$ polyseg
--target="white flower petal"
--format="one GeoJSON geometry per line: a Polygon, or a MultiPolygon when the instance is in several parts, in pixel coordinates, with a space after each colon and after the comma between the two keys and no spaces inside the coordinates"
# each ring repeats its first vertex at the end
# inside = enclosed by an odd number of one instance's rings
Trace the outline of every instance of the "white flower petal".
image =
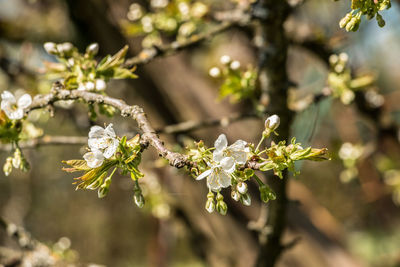
{"type": "Polygon", "coordinates": [[[231,153],[231,157],[234,159],[237,164],[245,164],[247,160],[247,153],[244,151],[235,151],[231,153]]]}
{"type": "Polygon", "coordinates": [[[11,107],[7,107],[9,108],[4,109],[5,112],[8,117],[13,120],[18,120],[23,118],[24,114],[22,109],[13,110],[11,107]]]}
{"type": "Polygon", "coordinates": [[[222,168],[225,172],[230,173],[234,172],[235,168],[235,162],[233,158],[231,157],[226,157],[222,159],[220,163],[222,168]]]}
{"type": "Polygon", "coordinates": [[[90,168],[96,168],[102,165],[104,158],[101,152],[96,150],[89,152],[88,152],[82,157],[86,160],[87,164],[90,168]]]}
{"type": "Polygon", "coordinates": [[[214,144],[215,147],[218,152],[218,150],[220,151],[226,148],[228,143],[227,139],[225,135],[226,134],[221,134],[217,139],[214,144]]]}
{"type": "Polygon", "coordinates": [[[210,175],[213,171],[212,169],[209,169],[205,171],[198,176],[197,175],[196,180],[201,180],[210,175]]]}
{"type": "Polygon", "coordinates": [[[228,149],[237,150],[244,150],[246,145],[247,145],[247,142],[246,142],[242,140],[238,140],[230,146],[229,145],[228,149]]]}
{"type": "Polygon", "coordinates": [[[116,151],[118,147],[118,146],[119,143],[117,139],[113,139],[111,144],[106,148],[103,154],[104,157],[108,159],[109,158],[113,156],[116,151]]]}
{"type": "Polygon", "coordinates": [[[213,159],[215,162],[219,162],[224,158],[224,154],[223,151],[218,150],[214,150],[213,155],[213,159]]]}
{"type": "Polygon", "coordinates": [[[4,101],[13,102],[11,103],[16,103],[16,99],[12,93],[8,91],[4,91],[1,95],[2,100],[4,101]]]}
{"type": "Polygon", "coordinates": [[[218,182],[219,176],[216,169],[207,177],[207,184],[208,188],[214,191],[218,191],[221,187],[219,181],[218,182]]]}
{"type": "Polygon", "coordinates": [[[32,99],[30,95],[29,94],[25,94],[21,96],[18,100],[18,108],[24,109],[29,107],[31,105],[32,101],[32,99]]]}
{"type": "Polygon", "coordinates": [[[113,124],[111,123],[105,128],[104,133],[104,134],[109,136],[115,138],[116,136],[115,132],[113,128],[113,124]]]}
{"type": "Polygon", "coordinates": [[[219,183],[221,187],[225,188],[231,185],[231,178],[229,174],[223,171],[219,172],[221,173],[217,173],[219,174],[218,179],[219,183]]]}
{"type": "Polygon", "coordinates": [[[90,149],[95,150],[101,150],[107,148],[107,143],[105,139],[103,138],[89,138],[88,141],[88,145],[90,149]]]}
{"type": "Polygon", "coordinates": [[[104,130],[105,132],[104,128],[103,128],[99,126],[92,126],[89,133],[89,138],[100,138],[104,136],[104,130]]]}

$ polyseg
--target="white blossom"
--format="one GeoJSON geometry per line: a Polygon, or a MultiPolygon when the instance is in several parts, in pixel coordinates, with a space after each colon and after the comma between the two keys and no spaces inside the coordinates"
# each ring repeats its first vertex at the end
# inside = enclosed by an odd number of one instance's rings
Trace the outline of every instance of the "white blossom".
{"type": "Polygon", "coordinates": [[[232,70],[237,70],[239,69],[241,65],[239,61],[235,60],[236,61],[231,62],[230,67],[232,70]]]}
{"type": "Polygon", "coordinates": [[[114,125],[110,124],[105,128],[103,128],[99,126],[95,126],[91,127],[91,129],[89,133],[89,137],[88,144],[90,148],[92,151],[97,150],[101,151],[105,159],[106,158],[107,159],[113,156],[116,151],[118,147],[119,142],[114,131],[113,126],[114,125]]]}
{"type": "Polygon", "coordinates": [[[211,168],[205,171],[196,178],[196,180],[201,180],[207,177],[207,185],[210,189],[214,191],[218,191],[222,188],[230,187],[231,183],[231,175],[235,170],[235,161],[230,157],[224,157],[220,162],[216,162],[209,167],[211,168]]]}
{"type": "Polygon", "coordinates": [[[213,153],[213,159],[212,163],[209,163],[210,169],[206,170],[195,179],[200,180],[207,177],[207,185],[210,189],[214,191],[218,191],[222,188],[225,188],[231,185],[231,174],[236,170],[236,164],[243,164],[246,162],[248,153],[248,148],[246,148],[247,143],[245,141],[239,140],[230,146],[228,146],[227,137],[223,134],[221,134],[214,143],[215,149],[213,153]]]}
{"type": "Polygon", "coordinates": [[[215,149],[213,153],[213,160],[217,162],[223,161],[221,160],[226,157],[230,157],[234,160],[235,164],[245,164],[247,160],[247,156],[249,151],[246,147],[247,143],[246,142],[242,140],[238,140],[233,144],[229,146],[228,147],[228,142],[226,136],[223,134],[221,134],[214,143],[215,149]]]}
{"type": "Polygon", "coordinates": [[[96,90],[101,91],[105,90],[106,88],[106,82],[104,80],[100,79],[96,79],[95,82],[95,86],[96,90]]]}
{"type": "Polygon", "coordinates": [[[53,55],[58,53],[57,49],[57,45],[55,43],[51,42],[45,42],[43,46],[47,53],[52,54],[53,54],[53,55]]]}
{"type": "Polygon", "coordinates": [[[6,114],[9,118],[14,120],[21,119],[23,118],[24,114],[24,109],[28,108],[31,104],[32,103],[32,99],[30,95],[29,94],[25,94],[21,96],[18,100],[15,97],[12,93],[8,91],[4,91],[1,95],[2,100],[1,103],[1,108],[6,114]]]}
{"type": "Polygon", "coordinates": [[[85,85],[86,90],[91,91],[95,89],[95,83],[90,81],[88,82],[86,82],[85,85]]]}
{"type": "Polygon", "coordinates": [[[103,164],[104,158],[103,153],[99,150],[93,150],[91,151],[86,153],[83,157],[86,161],[88,166],[91,168],[95,168],[99,167],[103,164]]]}

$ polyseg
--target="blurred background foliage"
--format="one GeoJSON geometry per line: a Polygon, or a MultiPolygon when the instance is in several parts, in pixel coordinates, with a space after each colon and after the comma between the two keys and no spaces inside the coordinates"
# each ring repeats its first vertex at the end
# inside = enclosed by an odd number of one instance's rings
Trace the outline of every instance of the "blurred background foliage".
{"type": "MultiPolygon", "coordinates": [[[[400,148],[397,133],[383,137],[374,126],[378,120],[380,125],[400,125],[400,94],[398,88],[400,81],[400,7],[396,2],[384,15],[386,26],[382,29],[375,23],[363,22],[357,32],[349,34],[339,28],[338,22],[349,9],[348,1],[330,1],[308,0],[287,21],[285,28],[292,40],[300,40],[310,35],[326,40],[335,53],[348,52],[350,69],[356,74],[373,73],[377,80],[375,85],[384,98],[382,112],[371,120],[358,111],[355,104],[345,105],[335,99],[325,99],[313,104],[307,104],[308,95],[321,93],[327,85],[329,67],[312,53],[297,44],[290,47],[288,69],[290,78],[298,87],[293,93],[293,99],[306,101],[292,101],[293,108],[300,110],[292,127],[293,134],[299,142],[316,147],[327,147],[332,154],[332,161],[320,163],[307,162],[297,166],[302,172],[290,182],[289,198],[300,201],[302,209],[316,228],[348,252],[358,265],[339,265],[344,266],[371,266],[375,267],[400,266],[400,211],[393,201],[393,188],[385,183],[385,171],[399,169],[400,148]],[[344,142],[374,147],[374,151],[354,162],[357,172],[352,179],[340,179],[345,167],[337,152],[344,142]],[[382,167],[382,156],[388,163],[382,167]]],[[[145,152],[141,169],[147,175],[143,180],[148,205],[141,211],[133,204],[130,177],[117,176],[106,199],[98,199],[97,194],[85,191],[75,191],[71,176],[61,171],[61,160],[81,157],[85,149],[78,146],[45,146],[24,151],[32,167],[29,173],[13,172],[9,178],[0,173],[0,213],[9,220],[28,229],[36,239],[52,246],[67,243],[67,258],[113,266],[206,266],[204,255],[196,251],[196,242],[202,242],[178,207],[182,201],[192,203],[190,210],[202,225],[201,216],[220,216],[215,214],[209,215],[203,208],[206,192],[204,187],[195,192],[189,184],[190,177],[177,170],[165,169],[154,153],[145,152]],[[193,195],[199,195],[199,201],[192,201],[193,195]]],[[[143,36],[132,37],[124,25],[132,1],[92,1],[94,9],[89,12],[87,2],[56,0],[0,0],[0,91],[23,89],[32,95],[48,92],[52,84],[40,75],[44,67],[43,60],[54,61],[42,48],[43,42],[72,42],[82,49],[91,42],[100,42],[100,55],[117,52],[121,42],[130,44],[131,55],[140,51],[143,36]]],[[[228,99],[218,100],[220,82],[208,76],[209,68],[220,65],[219,60],[225,53],[245,67],[258,64],[248,31],[234,28],[221,34],[199,46],[167,58],[162,58],[138,69],[139,80],[131,81],[112,81],[108,86],[108,93],[129,103],[142,105],[157,128],[180,121],[222,117],[244,109],[252,103],[230,103],[228,99]]],[[[85,106],[76,104],[72,107],[58,108],[53,119],[46,110],[30,114],[30,120],[50,135],[73,135],[86,136],[91,125],[85,106]]],[[[261,120],[249,119],[228,126],[197,130],[189,134],[211,144],[220,133],[254,142],[263,127],[261,120]]],[[[284,254],[278,266],[326,266],[319,259],[307,260],[300,256],[313,254],[313,246],[306,246],[308,237],[289,223],[288,235],[301,236],[302,240],[293,248],[284,254]]],[[[113,122],[117,133],[130,133],[133,137],[137,129],[132,123],[117,116],[112,119],[100,116],[96,123],[113,122]]],[[[16,247],[12,241],[0,231],[0,243],[6,247],[16,247]]],[[[214,1],[219,8],[229,8],[232,4],[227,1],[214,1]]],[[[258,216],[258,206],[250,210],[248,218],[255,220],[258,216]]],[[[4,162],[9,153],[3,151],[0,155],[0,162],[4,162]]],[[[338,256],[333,251],[326,249],[327,258],[338,256]]],[[[177,139],[184,143],[187,137],[178,134],[177,139]]],[[[219,234],[211,229],[213,238],[220,239],[219,234]]],[[[171,41],[172,36],[165,36],[165,42],[171,41]]],[[[225,244],[228,248],[237,244],[225,244]]]]}

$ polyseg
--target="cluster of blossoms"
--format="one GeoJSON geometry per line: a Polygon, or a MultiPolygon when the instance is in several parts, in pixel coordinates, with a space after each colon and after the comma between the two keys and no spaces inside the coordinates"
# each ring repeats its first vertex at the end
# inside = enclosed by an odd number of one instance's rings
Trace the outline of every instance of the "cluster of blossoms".
{"type": "Polygon", "coordinates": [[[210,213],[216,210],[221,214],[226,214],[227,210],[227,206],[223,199],[223,195],[219,192],[224,188],[231,187],[231,196],[235,201],[239,201],[246,206],[251,205],[251,198],[248,192],[246,183],[249,179],[254,178],[259,186],[260,196],[261,200],[266,203],[270,200],[276,199],[276,195],[269,186],[265,184],[258,178],[253,169],[247,168],[247,162],[252,161],[259,164],[259,170],[264,171],[273,170],[275,175],[282,178],[282,171],[286,169],[296,174],[294,166],[294,162],[300,160],[325,160],[326,149],[322,149],[302,148],[300,144],[296,144],[294,138],[291,144],[287,145],[283,141],[276,144],[272,141],[271,146],[260,150],[263,143],[271,134],[277,134],[275,130],[279,127],[280,119],[277,115],[271,115],[265,122],[265,127],[259,145],[255,146],[242,140],[238,140],[229,146],[226,136],[222,133],[216,140],[213,148],[209,148],[205,147],[203,142],[197,143],[197,148],[192,148],[189,152],[189,157],[195,164],[191,171],[198,181],[207,178],[206,181],[209,191],[205,208],[210,213]],[[266,158],[262,157],[266,154],[266,158]]]}
{"type": "Polygon", "coordinates": [[[118,138],[111,123],[107,127],[94,126],[90,129],[88,143],[90,151],[83,155],[84,160],[70,160],[63,162],[72,167],[63,169],[68,172],[73,172],[82,171],[86,173],[76,179],[78,184],[76,189],[83,189],[98,190],[98,194],[99,198],[105,197],[109,190],[113,176],[117,169],[121,170],[122,174],[129,174],[134,182],[134,201],[139,207],[143,207],[144,203],[144,199],[137,179],[144,177],[143,174],[137,169],[141,159],[141,148],[139,135],[129,140],[126,137],[118,138]]]}
{"type": "MultiPolygon", "coordinates": [[[[348,105],[354,100],[356,91],[372,91],[372,85],[374,84],[375,78],[373,75],[367,74],[353,78],[350,67],[348,65],[348,56],[346,53],[342,53],[338,55],[331,55],[329,59],[331,69],[328,76],[327,81],[329,88],[327,93],[332,95],[335,98],[339,98],[343,104],[348,105]]],[[[375,102],[373,103],[377,103],[376,98],[374,98],[375,102]]]]}
{"type": "Polygon", "coordinates": [[[25,112],[28,107],[32,104],[32,97],[28,94],[24,94],[17,99],[11,92],[7,91],[3,91],[1,95],[1,99],[0,124],[0,137],[1,141],[6,142],[10,142],[17,146],[14,151],[13,156],[7,157],[6,161],[3,167],[4,174],[7,176],[10,174],[13,168],[19,169],[23,171],[27,171],[29,169],[29,165],[22,152],[18,146],[17,142],[22,129],[22,124],[21,120],[25,116],[25,112]]]}
{"type": "Polygon", "coordinates": [[[345,170],[341,171],[340,178],[342,182],[348,182],[355,178],[358,174],[357,163],[359,160],[363,155],[365,151],[365,146],[364,146],[360,144],[353,144],[348,142],[344,142],[346,143],[343,143],[338,152],[338,157],[342,160],[345,167],[345,170]]]}
{"type": "Polygon", "coordinates": [[[385,22],[379,12],[390,8],[391,6],[391,0],[352,0],[351,9],[353,10],[348,13],[340,20],[339,24],[340,28],[344,28],[348,31],[357,31],[361,22],[362,15],[367,16],[367,19],[370,20],[375,17],[379,26],[384,28],[385,22]]]}
{"type": "Polygon", "coordinates": [[[224,80],[220,88],[219,95],[220,99],[230,96],[231,102],[237,102],[241,100],[255,97],[255,90],[257,75],[256,71],[253,67],[249,66],[246,70],[241,70],[241,66],[240,62],[236,60],[232,60],[230,56],[224,54],[220,59],[221,67],[212,67],[209,71],[209,75],[214,78],[224,80]]]}
{"type": "Polygon", "coordinates": [[[75,89],[87,91],[103,91],[106,89],[108,80],[113,79],[136,78],[136,76],[131,72],[135,69],[127,69],[122,66],[128,48],[126,46],[113,56],[108,56],[99,62],[94,59],[100,49],[97,43],[90,44],[86,49],[84,54],[79,53],[77,48],[70,43],[56,44],[52,42],[48,42],[44,44],[44,49],[50,54],[55,56],[59,62],[44,62],[47,69],[46,73],[50,79],[62,79],[63,86],[67,89],[75,89]]]}
{"type": "Polygon", "coordinates": [[[181,0],[174,0],[170,1],[166,0],[150,0],[150,6],[154,11],[146,13],[141,5],[134,3],[130,6],[127,15],[127,17],[130,22],[124,22],[122,26],[123,26],[128,35],[146,35],[142,41],[142,46],[148,48],[153,46],[162,44],[162,33],[171,34],[176,34],[178,40],[184,40],[196,33],[199,28],[204,26],[202,19],[208,12],[208,6],[201,2],[193,2],[181,0]]]}

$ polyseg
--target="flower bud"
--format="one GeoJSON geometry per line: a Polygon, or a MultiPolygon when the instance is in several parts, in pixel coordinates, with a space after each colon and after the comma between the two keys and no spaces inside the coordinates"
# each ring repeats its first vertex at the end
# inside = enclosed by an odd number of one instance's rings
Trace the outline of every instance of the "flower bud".
{"type": "Polygon", "coordinates": [[[47,53],[52,55],[56,55],[58,54],[57,45],[55,43],[51,42],[45,42],[43,46],[47,53]]]}
{"type": "Polygon", "coordinates": [[[248,193],[241,195],[241,196],[240,200],[243,205],[250,206],[251,204],[251,198],[249,194],[250,193],[248,193]]]}
{"type": "Polygon", "coordinates": [[[265,124],[265,128],[269,130],[270,131],[274,131],[278,128],[280,124],[280,120],[279,116],[274,114],[266,119],[265,124]]]}
{"type": "Polygon", "coordinates": [[[378,23],[379,27],[384,27],[385,25],[385,21],[379,13],[376,14],[376,19],[378,23]]]}
{"type": "Polygon", "coordinates": [[[276,199],[276,195],[275,194],[271,189],[270,187],[264,184],[259,187],[260,195],[261,200],[266,203],[270,202],[268,201],[270,200],[274,200],[276,199]]]}
{"type": "Polygon", "coordinates": [[[352,18],[352,14],[351,13],[347,13],[349,14],[345,14],[347,15],[341,19],[339,23],[340,28],[344,28],[352,18]]]}
{"type": "Polygon", "coordinates": [[[92,82],[86,82],[85,85],[86,90],[91,91],[95,89],[95,84],[92,82]]]}
{"type": "Polygon", "coordinates": [[[232,191],[231,194],[232,199],[236,200],[234,201],[239,201],[240,197],[241,196],[239,192],[235,191],[232,191]]]}
{"type": "Polygon", "coordinates": [[[231,62],[230,67],[232,70],[237,70],[239,69],[241,65],[239,61],[235,60],[236,61],[231,62]]]}
{"type": "Polygon", "coordinates": [[[98,43],[93,43],[89,45],[86,49],[86,53],[90,56],[94,56],[98,53],[99,49],[99,47],[98,43]]]}
{"type": "Polygon", "coordinates": [[[95,86],[96,90],[101,91],[105,90],[106,88],[106,82],[104,80],[100,79],[96,79],[95,82],[95,86]]]}
{"type": "Polygon", "coordinates": [[[99,187],[98,192],[98,198],[104,198],[107,194],[109,190],[109,184],[108,186],[105,182],[103,185],[99,187]]]}
{"type": "Polygon", "coordinates": [[[231,61],[231,60],[230,56],[226,55],[224,55],[220,58],[220,62],[225,65],[229,64],[231,61]]]}
{"type": "Polygon", "coordinates": [[[208,199],[205,205],[205,209],[210,213],[214,212],[215,208],[215,203],[213,198],[208,198],[208,199]]]}
{"type": "Polygon", "coordinates": [[[243,194],[247,193],[248,188],[246,183],[242,182],[239,182],[236,187],[239,193],[242,194],[243,194]]]}
{"type": "Polygon", "coordinates": [[[19,169],[21,167],[22,159],[22,153],[20,149],[16,149],[13,156],[12,163],[14,168],[19,169]]]}
{"type": "Polygon", "coordinates": [[[221,74],[221,72],[219,68],[218,67],[214,67],[209,70],[209,75],[214,78],[216,78],[220,76],[221,74]]]}
{"type": "Polygon", "coordinates": [[[134,201],[136,205],[140,208],[144,208],[143,207],[145,203],[145,200],[141,192],[135,192],[134,197],[134,201]]]}
{"type": "Polygon", "coordinates": [[[6,177],[7,176],[12,172],[13,163],[12,165],[13,158],[11,157],[7,157],[6,161],[3,167],[3,171],[6,177]]]}
{"type": "Polygon", "coordinates": [[[227,207],[226,203],[222,200],[220,200],[217,202],[216,209],[221,215],[226,215],[227,211],[227,207]]]}
{"type": "Polygon", "coordinates": [[[57,50],[62,53],[68,53],[72,51],[73,47],[73,45],[71,43],[67,42],[60,44],[57,45],[57,50]]]}

